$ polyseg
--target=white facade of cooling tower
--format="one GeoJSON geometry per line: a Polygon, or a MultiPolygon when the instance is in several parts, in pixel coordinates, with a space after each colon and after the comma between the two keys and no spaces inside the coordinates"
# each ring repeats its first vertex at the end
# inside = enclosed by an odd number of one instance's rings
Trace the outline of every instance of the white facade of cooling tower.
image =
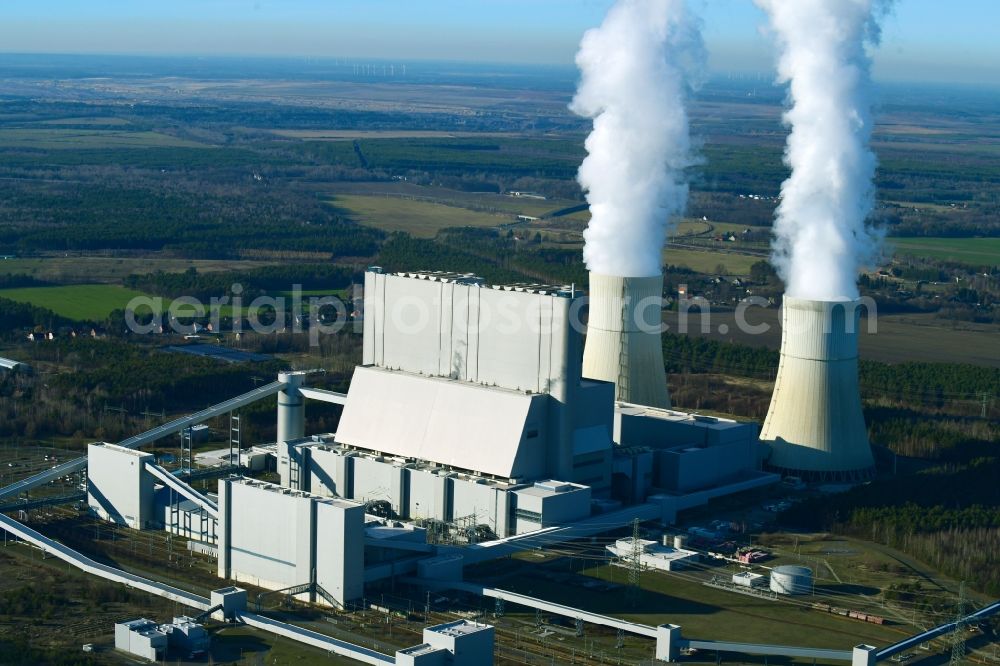
{"type": "Polygon", "coordinates": [[[666,381],[660,331],[663,275],[648,277],[622,277],[590,273],[589,317],[583,364],[583,377],[615,383],[616,400],[661,408],[670,408],[670,403],[666,381]]]}
{"type": "Polygon", "coordinates": [[[874,470],[874,463],[863,416],[858,383],[858,329],[860,316],[859,301],[819,301],[784,297],[782,316],[783,330],[779,368],[769,410],[759,438],[771,447],[768,466],[774,470],[818,480],[855,480],[870,477],[874,470]]]}

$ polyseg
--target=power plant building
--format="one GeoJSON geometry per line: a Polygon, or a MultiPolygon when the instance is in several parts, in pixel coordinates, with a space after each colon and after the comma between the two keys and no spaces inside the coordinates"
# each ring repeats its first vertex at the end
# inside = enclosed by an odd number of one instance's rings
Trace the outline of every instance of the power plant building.
{"type": "Polygon", "coordinates": [[[111,444],[90,444],[88,448],[87,504],[91,513],[104,520],[127,526],[133,529],[145,529],[155,523],[154,479],[146,472],[146,464],[155,461],[152,454],[111,444]]]}
{"type": "MultiPolygon", "coordinates": [[[[473,518],[500,538],[589,517],[593,501],[615,498],[628,503],[642,502],[653,489],[682,493],[752,477],[758,470],[756,426],[615,401],[615,382],[583,377],[582,335],[571,324],[571,314],[584,305],[572,288],[540,285],[488,286],[475,275],[448,273],[385,273],[376,268],[365,273],[364,364],[355,369],[336,433],[278,441],[277,464],[282,486],[315,494],[386,505],[392,518],[452,521],[473,518]]],[[[301,376],[279,396],[279,424],[304,423],[302,403],[294,393],[309,393],[301,376]]],[[[659,349],[659,333],[647,339],[637,333],[627,339],[650,340],[647,350],[659,349]]],[[[656,358],[643,356],[636,367],[656,365],[656,358]]],[[[659,291],[650,287],[634,294],[659,297],[659,291]]],[[[660,382],[660,375],[638,379],[635,384],[660,382]]],[[[297,426],[284,434],[300,434],[297,426]]]]}
{"type": "Polygon", "coordinates": [[[329,605],[333,603],[339,605],[362,596],[364,576],[364,507],[360,504],[340,499],[326,498],[251,479],[229,478],[219,481],[218,572],[220,577],[274,590],[310,584],[314,589],[299,595],[304,600],[329,605]]]}
{"type": "MultiPolygon", "coordinates": [[[[277,394],[278,442],[257,452],[275,456],[280,485],[230,475],[232,460],[218,452],[206,457],[220,462],[197,473],[221,476],[216,497],[187,486],[188,473],[170,472],[156,464],[153,456],[125,446],[94,444],[88,451],[88,504],[96,515],[137,529],[160,528],[196,541],[208,552],[217,552],[219,577],[271,590],[284,590],[304,601],[340,607],[364,594],[364,583],[409,573],[436,580],[461,580],[463,566],[505,551],[506,545],[467,552],[427,542],[430,529],[456,543],[517,538],[547,529],[564,534],[601,532],[601,514],[627,521],[633,506],[644,519],[672,520],[677,511],[703,504],[712,498],[772,482],[777,478],[760,472],[756,425],[615,400],[615,382],[583,377],[582,333],[571,325],[571,313],[584,304],[572,288],[537,285],[488,286],[472,275],[444,273],[390,274],[367,271],[364,323],[364,364],[356,367],[347,395],[307,386],[308,371],[282,372],[277,383],[233,400],[245,403],[277,394]],[[305,404],[312,398],[344,405],[337,432],[306,436],[305,404]]],[[[642,543],[644,567],[673,568],[689,562],[691,552],[642,543]]],[[[413,653],[425,663],[464,663],[436,648],[413,653]]]]}
{"type": "Polygon", "coordinates": [[[428,627],[423,630],[423,644],[397,651],[395,657],[395,663],[399,666],[491,666],[494,662],[494,648],[495,630],[493,626],[482,624],[467,620],[460,620],[454,622],[428,627]]]}

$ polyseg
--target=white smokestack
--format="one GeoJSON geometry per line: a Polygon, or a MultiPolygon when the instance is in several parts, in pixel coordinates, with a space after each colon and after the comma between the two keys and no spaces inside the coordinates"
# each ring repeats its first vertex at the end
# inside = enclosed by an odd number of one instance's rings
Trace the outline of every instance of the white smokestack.
{"type": "Polygon", "coordinates": [[[877,160],[867,145],[872,132],[870,58],[865,46],[879,41],[875,10],[889,4],[878,0],[754,0],[767,13],[780,49],[779,82],[790,83],[790,107],[783,118],[791,128],[784,157],[792,173],[782,186],[782,201],[776,212],[773,261],[792,297],[827,300],[854,299],[858,294],[856,281],[859,269],[876,257],[880,236],[865,225],[873,204],[873,177],[877,160]]]}
{"type": "Polygon", "coordinates": [[[875,468],[865,426],[858,386],[858,327],[860,318],[859,301],[824,301],[801,299],[785,296],[782,307],[783,330],[779,367],[772,398],[760,437],[771,449],[768,466],[774,470],[815,480],[858,480],[870,477],[875,468]]]}
{"type": "Polygon", "coordinates": [[[578,180],[586,192],[592,217],[585,234],[584,258],[589,269],[600,274],[627,277],[658,276],[662,270],[662,253],[668,222],[685,208],[688,191],[683,170],[692,164],[688,119],[684,102],[694,74],[700,73],[705,58],[699,27],[682,0],[619,0],[610,10],[601,26],[584,34],[576,60],[582,78],[570,109],[579,115],[593,119],[593,130],[585,142],[588,155],[579,169],[578,180]]]}

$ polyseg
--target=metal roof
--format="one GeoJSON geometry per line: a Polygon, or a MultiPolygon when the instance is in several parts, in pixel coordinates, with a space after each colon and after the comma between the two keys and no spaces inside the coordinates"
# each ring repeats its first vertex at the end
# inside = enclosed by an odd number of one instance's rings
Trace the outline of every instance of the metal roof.
{"type": "Polygon", "coordinates": [[[387,454],[422,460],[506,478],[539,476],[545,469],[545,451],[537,446],[520,446],[533,401],[549,399],[545,396],[438,378],[391,371],[375,367],[356,367],[349,392],[349,398],[340,421],[336,438],[338,443],[387,454]]]}

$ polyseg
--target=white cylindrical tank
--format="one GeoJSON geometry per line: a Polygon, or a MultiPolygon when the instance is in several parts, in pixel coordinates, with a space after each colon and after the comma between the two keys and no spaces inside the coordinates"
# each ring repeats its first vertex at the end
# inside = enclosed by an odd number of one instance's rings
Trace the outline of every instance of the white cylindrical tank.
{"type": "Polygon", "coordinates": [[[661,408],[670,408],[670,403],[666,382],[660,330],[661,322],[663,275],[647,277],[623,277],[598,274],[591,272],[589,278],[589,317],[583,363],[583,377],[615,383],[616,400],[661,408]]]}
{"type": "Polygon", "coordinates": [[[874,472],[874,463],[863,416],[858,383],[858,330],[860,318],[860,301],[819,301],[786,297],[782,307],[782,339],[779,366],[771,401],[760,437],[770,448],[767,466],[772,470],[812,480],[852,481],[870,478],[874,472]]]}
{"type": "Polygon", "coordinates": [[[281,442],[290,441],[304,437],[305,427],[305,417],[304,398],[299,389],[303,384],[305,376],[303,373],[291,372],[283,372],[278,375],[278,380],[286,383],[286,387],[277,394],[277,432],[276,441],[281,442]]]}
{"type": "Polygon", "coordinates": [[[678,550],[687,548],[687,541],[688,537],[685,535],[675,535],[673,538],[673,547],[678,550]]]}
{"type": "Polygon", "coordinates": [[[770,576],[770,590],[777,593],[791,595],[811,594],[813,590],[812,570],[804,566],[782,565],[773,569],[770,576]]]}

